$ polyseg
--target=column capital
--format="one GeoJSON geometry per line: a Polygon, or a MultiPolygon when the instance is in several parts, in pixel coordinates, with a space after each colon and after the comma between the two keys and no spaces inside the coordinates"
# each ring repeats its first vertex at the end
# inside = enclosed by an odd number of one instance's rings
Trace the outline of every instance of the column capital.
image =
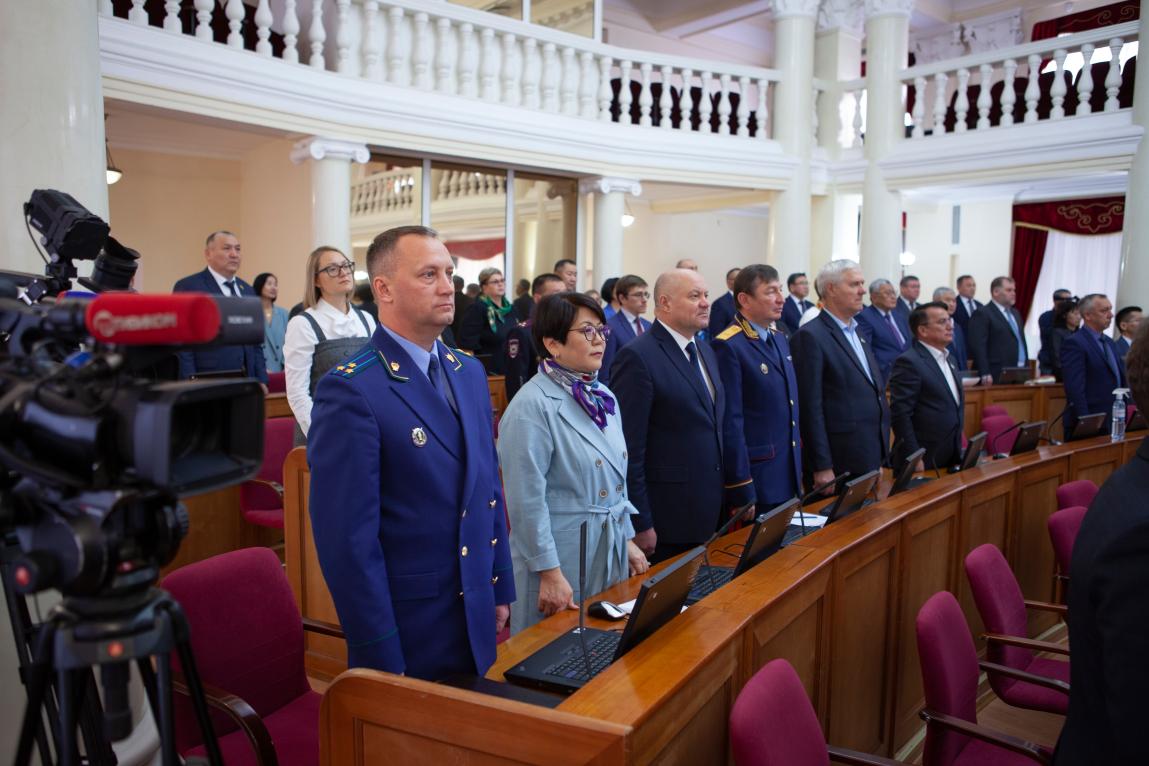
{"type": "Polygon", "coordinates": [[[913,9],[913,0],[865,0],[865,16],[866,20],[879,17],[892,15],[897,16],[902,16],[909,18],[913,9]]]}
{"type": "Polygon", "coordinates": [[[842,29],[852,33],[857,37],[861,37],[864,23],[863,18],[864,4],[863,0],[823,0],[818,10],[817,32],[824,32],[835,29],[842,29]]]}
{"type": "Polygon", "coordinates": [[[307,160],[341,159],[366,164],[370,158],[370,152],[367,146],[362,143],[316,136],[298,141],[292,148],[290,158],[293,163],[299,164],[307,160]]]}
{"type": "Polygon", "coordinates": [[[791,17],[798,17],[815,18],[818,14],[819,4],[819,0],[773,0],[773,15],[775,19],[791,17]]]}
{"type": "Polygon", "coordinates": [[[595,193],[604,194],[615,192],[620,192],[640,197],[642,190],[641,183],[635,180],[612,177],[595,177],[580,179],[579,184],[579,194],[595,193]]]}

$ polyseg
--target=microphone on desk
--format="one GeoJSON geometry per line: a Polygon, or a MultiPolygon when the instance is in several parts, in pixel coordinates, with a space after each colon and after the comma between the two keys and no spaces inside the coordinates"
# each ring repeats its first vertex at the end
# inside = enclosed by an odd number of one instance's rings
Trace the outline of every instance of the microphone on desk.
{"type": "MultiPolygon", "coordinates": [[[[1063,421],[1068,408],[1067,404],[1058,415],[1050,423],[1046,430],[1046,435],[1038,438],[1044,439],[1053,446],[1059,446],[1064,442],[1062,442],[1051,437],[1053,424],[1059,421],[1063,421]]],[[[1064,434],[1068,437],[1068,433],[1064,434]]]]}
{"type": "Polygon", "coordinates": [[[1026,423],[1024,421],[1020,421],[995,436],[990,445],[990,452],[995,460],[1003,459],[1009,456],[1007,453],[998,453],[996,450],[997,443],[999,439],[1013,431],[1017,430],[1026,423]]]}
{"type": "Polygon", "coordinates": [[[735,509],[729,519],[720,526],[703,544],[703,557],[706,568],[707,575],[711,585],[712,591],[715,587],[713,569],[711,568],[708,557],[708,549],[711,544],[727,533],[734,523],[738,520],[744,517],[747,511],[754,506],[754,502],[735,509]]]}
{"type": "Polygon", "coordinates": [[[807,493],[799,498],[798,506],[796,512],[804,536],[806,533],[806,528],[804,518],[804,507],[810,500],[818,496],[826,489],[831,486],[840,487],[849,478],[850,474],[847,470],[835,476],[831,479],[816,486],[807,493]]]}

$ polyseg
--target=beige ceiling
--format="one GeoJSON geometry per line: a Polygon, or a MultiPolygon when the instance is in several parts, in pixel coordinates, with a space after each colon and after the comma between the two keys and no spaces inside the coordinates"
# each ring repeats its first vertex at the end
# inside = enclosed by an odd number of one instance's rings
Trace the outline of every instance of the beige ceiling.
{"type": "Polygon", "coordinates": [[[269,141],[292,137],[282,132],[189,114],[174,115],[163,110],[109,99],[105,103],[105,127],[108,141],[112,149],[127,149],[223,159],[240,159],[248,152],[269,141]]]}

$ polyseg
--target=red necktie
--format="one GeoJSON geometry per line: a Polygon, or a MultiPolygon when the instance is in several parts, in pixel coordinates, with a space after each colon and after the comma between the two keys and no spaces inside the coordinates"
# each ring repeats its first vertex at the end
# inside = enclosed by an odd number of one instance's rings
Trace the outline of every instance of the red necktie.
{"type": "Polygon", "coordinates": [[[636,335],[643,335],[644,331],[641,321],[641,319],[636,317],[635,321],[636,335]]]}

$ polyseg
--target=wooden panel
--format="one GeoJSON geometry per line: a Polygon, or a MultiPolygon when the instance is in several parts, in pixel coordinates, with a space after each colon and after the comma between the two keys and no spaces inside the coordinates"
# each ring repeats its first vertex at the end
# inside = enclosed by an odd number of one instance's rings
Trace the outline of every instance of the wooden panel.
{"type": "Polygon", "coordinates": [[[650,762],[656,766],[693,766],[697,764],[721,762],[718,754],[729,752],[728,736],[730,711],[735,696],[733,692],[733,678],[711,694],[709,698],[689,715],[679,722],[679,727],[673,730],[675,735],[662,751],[650,762]]]}
{"type": "MultiPolygon", "coordinates": [[[[1011,549],[1006,554],[1023,593],[1028,598],[1045,601],[1055,601],[1054,571],[1055,563],[1047,525],[1048,518],[1056,509],[1056,488],[1069,480],[1069,458],[1061,457],[1024,466],[1017,474],[1016,510],[1011,549]]],[[[1036,635],[1057,622],[1057,616],[1051,613],[1031,611],[1029,617],[1030,636],[1036,635]]]]}
{"type": "Polygon", "coordinates": [[[275,546],[283,539],[280,530],[250,524],[243,519],[240,508],[240,492],[238,484],[218,491],[180,498],[189,516],[189,530],[172,562],[163,568],[162,574],[166,574],[180,567],[220,554],[246,547],[275,546]]]}
{"type": "Polygon", "coordinates": [[[1064,429],[1063,418],[1058,417],[1064,411],[1067,401],[1063,386],[1043,387],[1044,413],[1042,417],[1052,424],[1049,433],[1050,438],[1062,441],[1064,440],[1064,429]],[[1053,423],[1056,418],[1057,422],[1053,423]]]}
{"type": "Polygon", "coordinates": [[[1102,485],[1112,472],[1123,463],[1124,444],[1103,443],[1097,446],[1073,452],[1070,463],[1070,477],[1075,480],[1086,479],[1094,481],[1098,486],[1102,485]]]}
{"type": "Polygon", "coordinates": [[[1012,385],[1014,386],[994,386],[987,391],[985,404],[993,404],[1003,407],[1010,416],[1016,421],[1027,421],[1039,419],[1036,413],[1035,400],[1038,394],[1037,388],[1033,386],[1012,385]]]}
{"type": "Polygon", "coordinates": [[[985,400],[985,388],[971,387],[964,390],[964,431],[966,438],[971,437],[981,430],[982,411],[985,400]]]}
{"type": "Polygon", "coordinates": [[[960,563],[957,556],[959,534],[960,496],[954,496],[905,518],[902,524],[898,642],[899,649],[896,661],[894,743],[909,740],[922,725],[918,715],[924,700],[916,638],[915,623],[917,612],[929,597],[941,590],[955,591],[960,563]]]}
{"type": "Polygon", "coordinates": [[[493,417],[497,420],[506,408],[508,402],[506,394],[505,380],[505,376],[501,375],[492,375],[488,377],[488,385],[491,401],[493,417]]]}
{"type": "MultiPolygon", "coordinates": [[[[959,566],[964,567],[964,558],[971,550],[985,543],[992,543],[1005,553],[1009,551],[1009,514],[1012,501],[1015,479],[1012,473],[1006,473],[981,482],[967,489],[963,500],[959,554],[959,566]]],[[[958,579],[958,597],[974,636],[984,632],[984,626],[974,604],[963,568],[958,579]]]]}
{"type": "Polygon", "coordinates": [[[894,623],[896,608],[899,528],[892,526],[861,541],[837,557],[834,562],[829,717],[828,740],[839,746],[877,753],[891,752],[891,695],[892,667],[895,650],[894,623]]]}
{"type": "Polygon", "coordinates": [[[265,398],[265,418],[294,417],[294,415],[287,400],[285,393],[276,393],[272,394],[267,394],[265,398]]]}

